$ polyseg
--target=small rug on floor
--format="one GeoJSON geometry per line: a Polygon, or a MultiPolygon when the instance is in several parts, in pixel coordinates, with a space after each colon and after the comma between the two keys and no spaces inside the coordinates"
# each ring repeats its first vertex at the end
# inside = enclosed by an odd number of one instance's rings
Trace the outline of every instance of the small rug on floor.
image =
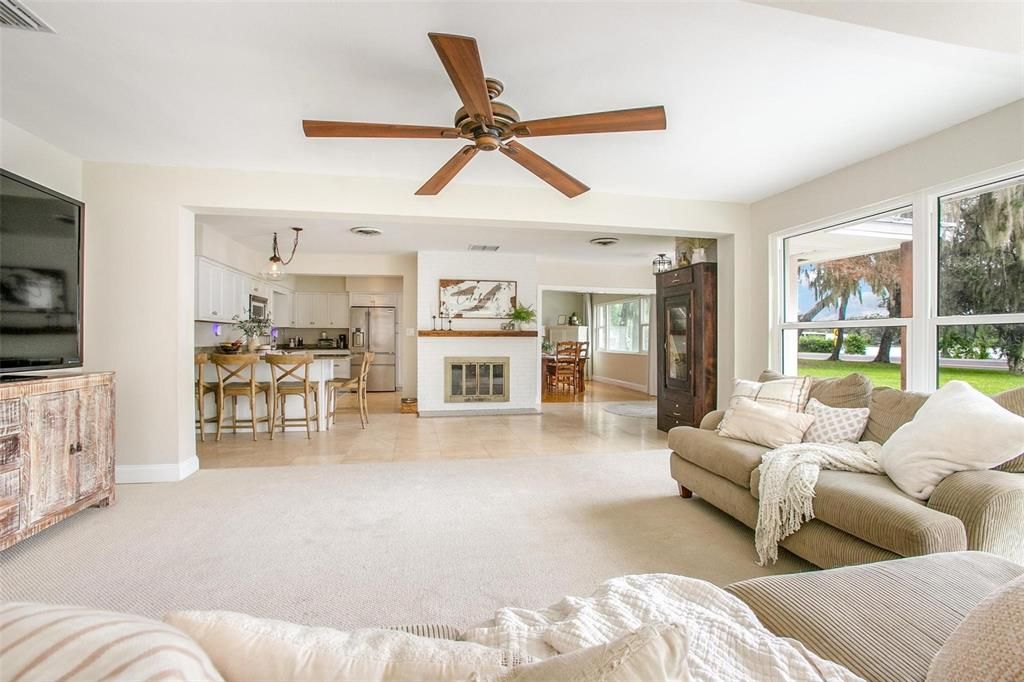
{"type": "Polygon", "coordinates": [[[656,418],[657,414],[656,401],[630,401],[628,402],[622,402],[610,403],[603,405],[603,409],[608,412],[616,415],[641,418],[656,418]]]}

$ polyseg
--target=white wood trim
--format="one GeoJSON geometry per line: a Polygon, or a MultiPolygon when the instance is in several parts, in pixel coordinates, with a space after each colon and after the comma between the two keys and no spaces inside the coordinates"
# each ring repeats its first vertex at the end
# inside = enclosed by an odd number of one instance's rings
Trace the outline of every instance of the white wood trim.
{"type": "Polygon", "coordinates": [[[894,327],[910,326],[912,318],[876,318],[878,319],[854,320],[822,320],[802,323],[796,322],[782,323],[777,326],[781,329],[814,329],[853,328],[894,327]]]}
{"type": "Polygon", "coordinates": [[[969,325],[1011,324],[1024,323],[1024,313],[1009,313],[1004,314],[965,315],[951,316],[938,316],[934,318],[936,325],[941,326],[969,325]]]}
{"type": "Polygon", "coordinates": [[[115,465],[115,483],[122,484],[176,482],[184,479],[199,470],[199,460],[194,454],[192,457],[175,464],[131,465],[115,465]]]}
{"type": "Polygon", "coordinates": [[[654,395],[648,392],[648,388],[645,384],[634,383],[602,376],[592,376],[590,380],[610,384],[640,392],[649,395],[654,395]]]}

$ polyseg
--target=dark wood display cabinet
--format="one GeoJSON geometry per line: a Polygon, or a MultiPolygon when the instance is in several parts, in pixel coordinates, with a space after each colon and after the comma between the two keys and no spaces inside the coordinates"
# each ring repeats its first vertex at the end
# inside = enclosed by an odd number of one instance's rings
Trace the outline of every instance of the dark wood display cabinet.
{"type": "Polygon", "coordinates": [[[705,415],[716,408],[717,378],[717,268],[715,263],[701,263],[656,274],[657,327],[660,338],[657,345],[658,359],[658,428],[664,432],[678,426],[698,426],[705,415]]]}

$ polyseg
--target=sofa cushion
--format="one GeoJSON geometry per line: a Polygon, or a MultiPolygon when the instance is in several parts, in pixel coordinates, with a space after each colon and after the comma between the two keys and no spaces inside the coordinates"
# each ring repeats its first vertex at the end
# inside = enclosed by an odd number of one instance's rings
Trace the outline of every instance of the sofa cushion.
{"type": "Polygon", "coordinates": [[[7,681],[36,682],[102,680],[114,682],[137,682],[141,680],[202,680],[210,682],[224,682],[221,673],[198,643],[173,626],[132,614],[97,610],[85,607],[8,601],[0,611],[0,679],[7,681]]]}
{"type": "Polygon", "coordinates": [[[676,427],[669,432],[668,441],[669,447],[678,454],[681,458],[745,488],[749,488],[751,473],[761,464],[761,457],[769,449],[756,444],[720,436],[717,432],[689,427],[676,427]]]}
{"type": "Polygon", "coordinates": [[[467,679],[473,674],[485,675],[504,672],[511,661],[508,651],[469,642],[431,639],[394,630],[372,629],[341,631],[323,627],[312,627],[225,611],[179,611],[165,615],[165,621],[185,632],[206,651],[228,682],[247,680],[356,680],[367,682],[392,682],[423,679],[467,679]]]}
{"type": "MultiPolygon", "coordinates": [[[[935,552],[963,550],[967,548],[966,531],[962,522],[955,517],[929,508],[922,502],[904,494],[884,475],[835,471],[820,471],[813,502],[813,508],[817,519],[871,544],[905,557],[935,552]]],[[[755,468],[750,477],[751,492],[755,497],[759,497],[760,472],[755,468]]]]}
{"type": "Polygon", "coordinates": [[[989,595],[972,610],[946,641],[932,662],[927,678],[928,682],[952,682],[977,678],[979,671],[985,671],[985,678],[993,680],[1024,680],[1024,657],[1021,652],[1021,644],[1024,640],[1024,576],[1011,582],[989,595]]]}
{"type": "MultiPolygon", "coordinates": [[[[993,399],[1004,408],[1020,416],[1024,416],[1024,386],[1016,389],[1012,389],[993,396],[993,399]]],[[[1021,455],[1011,460],[1000,465],[995,469],[1016,473],[1024,473],[1024,452],[1021,455]]]]}
{"type": "Polygon", "coordinates": [[[884,444],[888,439],[899,427],[912,420],[914,416],[928,398],[928,394],[903,391],[885,387],[874,388],[871,395],[869,417],[862,440],[884,444]]]}
{"type": "Polygon", "coordinates": [[[766,406],[798,413],[802,412],[809,398],[811,378],[807,377],[786,377],[781,379],[763,383],[739,379],[733,379],[733,392],[729,402],[729,409],[736,407],[739,400],[746,398],[766,406]]]}
{"type": "MultiPolygon", "coordinates": [[[[859,373],[854,373],[843,377],[829,378],[813,378],[808,398],[814,398],[827,406],[839,408],[861,408],[869,406],[872,389],[872,381],[864,375],[859,373]]],[[[785,378],[787,376],[773,370],[764,370],[757,381],[764,382],[785,378]]]]}
{"type": "Polygon", "coordinates": [[[749,442],[773,448],[777,448],[786,445],[800,443],[808,429],[816,421],[813,415],[789,411],[756,402],[748,398],[736,398],[717,429],[721,436],[749,442]]]}
{"type": "Polygon", "coordinates": [[[820,656],[843,665],[869,680],[924,680],[933,657],[970,610],[993,591],[1024,573],[1024,567],[989,554],[974,551],[940,554],[820,571],[759,578],[732,584],[726,588],[749,605],[764,625],[777,635],[796,639],[820,656]]]}

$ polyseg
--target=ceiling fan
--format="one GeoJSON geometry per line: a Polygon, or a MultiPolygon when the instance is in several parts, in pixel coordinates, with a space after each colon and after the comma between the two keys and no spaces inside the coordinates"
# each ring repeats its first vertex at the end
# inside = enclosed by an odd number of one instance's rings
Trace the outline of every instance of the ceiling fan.
{"type": "Polygon", "coordinates": [[[661,130],[666,128],[664,106],[659,106],[521,121],[516,109],[495,99],[505,89],[500,81],[485,77],[475,38],[447,34],[429,33],[429,37],[464,106],[456,112],[453,127],[303,120],[303,130],[307,137],[378,138],[459,138],[471,141],[446,162],[415,194],[420,195],[437,195],[478,152],[498,150],[570,198],[588,191],[589,187],[512,138],[598,133],[661,130]]]}

